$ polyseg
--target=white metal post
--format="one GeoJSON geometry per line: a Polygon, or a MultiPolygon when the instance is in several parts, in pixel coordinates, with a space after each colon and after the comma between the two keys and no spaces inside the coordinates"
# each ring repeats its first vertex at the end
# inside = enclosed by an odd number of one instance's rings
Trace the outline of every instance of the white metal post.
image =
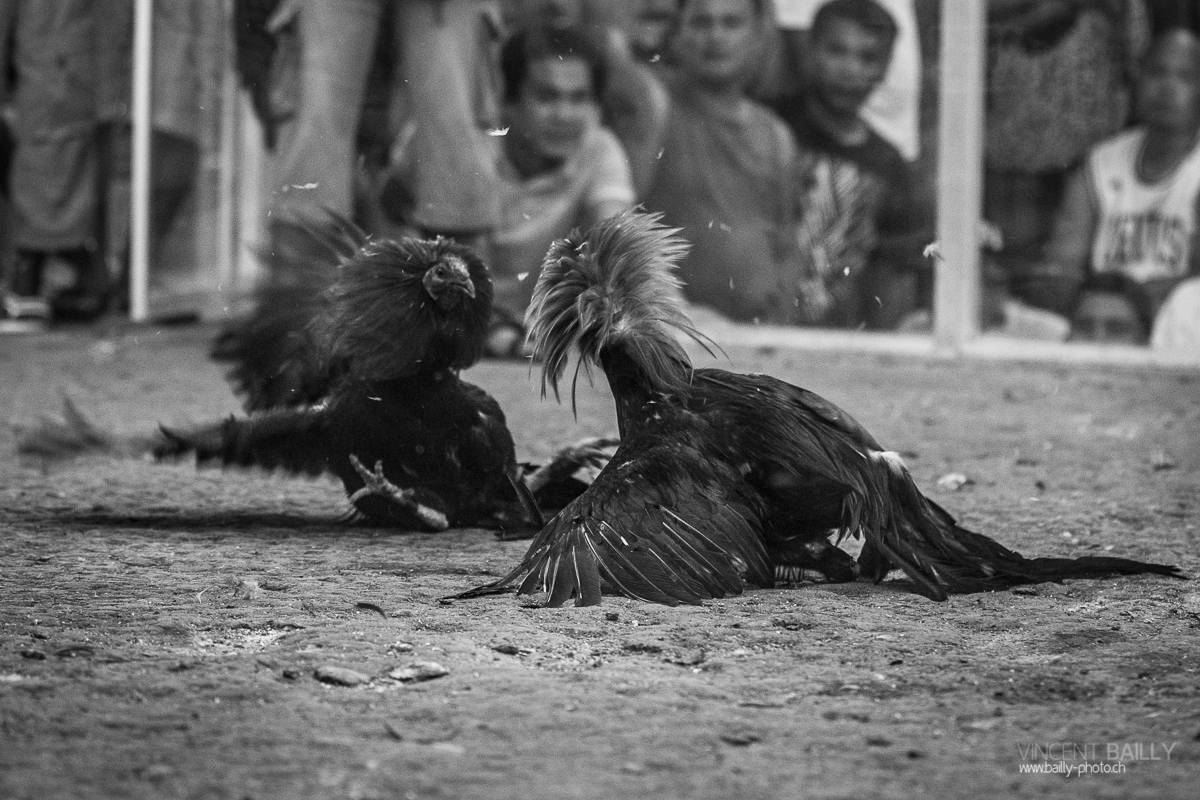
{"type": "Polygon", "coordinates": [[[939,124],[938,122],[937,235],[942,256],[935,266],[934,333],[938,346],[956,351],[980,332],[980,278],[979,227],[982,205],[982,145],[986,0],[941,0],[939,124]]]}
{"type": "Polygon", "coordinates": [[[148,316],[149,230],[150,176],[151,162],[151,74],[153,55],[152,30],[153,0],[136,0],[134,19],[132,95],[132,152],[130,254],[130,314],[133,321],[145,321],[148,316]]]}
{"type": "MultiPolygon", "coordinates": [[[[220,132],[218,141],[217,244],[218,257],[217,270],[218,300],[224,309],[226,296],[234,292],[236,280],[235,263],[238,206],[236,201],[238,140],[239,133],[240,89],[234,64],[234,47],[228,41],[222,49],[220,101],[220,132]]],[[[222,23],[229,31],[234,15],[234,0],[226,0],[221,5],[222,23]]]]}

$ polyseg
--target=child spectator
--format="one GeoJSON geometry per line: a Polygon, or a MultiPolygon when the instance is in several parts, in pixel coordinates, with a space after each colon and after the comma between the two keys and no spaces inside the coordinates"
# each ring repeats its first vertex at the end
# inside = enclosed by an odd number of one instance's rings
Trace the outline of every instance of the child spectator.
{"type": "Polygon", "coordinates": [[[1176,285],[1190,275],[1200,274],[1200,220],[1197,210],[1200,199],[1200,40],[1194,32],[1176,28],[1155,38],[1138,77],[1136,103],[1139,125],[1102,142],[1091,150],[1084,165],[1071,176],[1046,255],[1050,272],[1062,275],[1058,292],[1067,296],[1089,275],[1119,273],[1135,281],[1148,296],[1152,315],[1176,285]]]}
{"type": "MultiPolygon", "coordinates": [[[[921,88],[921,56],[915,0],[879,0],[880,5],[891,15],[898,29],[885,77],[864,105],[861,114],[871,127],[899,149],[904,158],[911,162],[919,155],[921,88]]],[[[773,0],[778,31],[779,46],[772,72],[765,77],[762,97],[766,102],[791,94],[802,81],[804,54],[808,47],[807,39],[815,13],[827,0],[773,0]]]]}
{"type": "Polygon", "coordinates": [[[1108,272],[1095,275],[1088,279],[1080,289],[1070,316],[1070,341],[1138,345],[1146,344],[1152,327],[1152,317],[1150,300],[1140,285],[1133,279],[1119,272],[1108,272]]]}
{"type": "Polygon", "coordinates": [[[876,328],[892,328],[917,305],[917,273],[913,270],[923,267],[919,249],[928,236],[914,213],[909,166],[897,148],[872,129],[861,114],[864,105],[886,75],[898,29],[891,15],[875,0],[830,0],[815,11],[809,38],[804,87],[774,104],[794,133],[802,151],[811,159],[801,249],[814,259],[808,271],[815,279],[808,294],[815,322],[852,328],[864,323],[876,328]]]}
{"type": "Polygon", "coordinates": [[[648,209],[663,212],[666,223],[681,227],[693,247],[680,268],[687,298],[736,320],[791,323],[797,315],[799,268],[796,221],[798,217],[797,150],[786,125],[772,111],[748,98],[744,87],[757,68],[765,27],[771,23],[765,0],[685,0],[669,43],[670,63],[652,69],[628,60],[614,86],[642,113],[635,123],[642,128],[637,137],[622,129],[640,185],[648,187],[643,199],[648,209]]]}

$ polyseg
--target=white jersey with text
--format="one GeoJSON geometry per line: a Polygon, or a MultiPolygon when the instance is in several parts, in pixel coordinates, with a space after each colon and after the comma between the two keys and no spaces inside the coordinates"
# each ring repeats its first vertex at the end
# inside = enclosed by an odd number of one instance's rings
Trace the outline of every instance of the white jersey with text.
{"type": "Polygon", "coordinates": [[[1154,183],[1146,183],[1136,171],[1146,130],[1140,128],[1123,132],[1095,147],[1089,155],[1087,164],[1092,187],[1099,211],[1099,220],[1092,248],[1092,267],[1095,272],[1123,272],[1138,282],[1184,277],[1189,271],[1192,242],[1197,223],[1197,200],[1200,195],[1200,145],[1193,149],[1173,173],[1154,183]]]}

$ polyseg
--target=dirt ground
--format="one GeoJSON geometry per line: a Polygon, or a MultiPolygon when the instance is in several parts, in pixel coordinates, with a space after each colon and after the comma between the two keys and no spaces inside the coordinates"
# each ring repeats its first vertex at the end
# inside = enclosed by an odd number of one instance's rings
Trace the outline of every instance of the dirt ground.
{"type": "MultiPolygon", "coordinates": [[[[333,483],[95,456],[54,470],[16,458],[8,425],[0,442],[0,798],[630,798],[1195,797],[1200,758],[1200,583],[1148,577],[1070,582],[931,602],[909,591],[899,576],[880,585],[801,585],[675,610],[611,597],[597,608],[548,610],[508,595],[452,604],[438,600],[514,565],[526,545],[474,529],[427,536],[347,527],[343,492],[333,483]],[[1028,774],[1043,764],[1070,774],[1028,774]]],[[[968,524],[1029,555],[1105,553],[1172,563],[1200,576],[1200,373],[930,360],[871,355],[730,349],[732,369],[769,372],[819,392],[848,409],[885,444],[905,454],[920,485],[968,524]],[[952,472],[970,479],[957,490],[937,484],[952,472]]],[[[212,327],[126,327],[0,338],[0,406],[15,425],[58,412],[65,391],[102,424],[126,433],[224,415],[238,409],[219,368],[204,358],[212,327]]],[[[579,416],[538,396],[526,366],[490,361],[468,372],[505,407],[522,458],[542,459],[558,444],[613,430],[613,416],[605,389],[582,392],[579,416]]]]}

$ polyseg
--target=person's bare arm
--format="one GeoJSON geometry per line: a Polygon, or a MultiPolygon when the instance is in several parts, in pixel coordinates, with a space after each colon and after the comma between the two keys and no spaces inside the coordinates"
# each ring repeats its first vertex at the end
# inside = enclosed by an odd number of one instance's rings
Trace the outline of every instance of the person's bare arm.
{"type": "Polygon", "coordinates": [[[1003,38],[1013,36],[1019,37],[1032,30],[1064,24],[1081,12],[1094,8],[1102,10],[1110,4],[1110,0],[988,0],[987,11],[990,36],[1003,38]]]}
{"type": "Polygon", "coordinates": [[[1086,167],[1080,167],[1068,177],[1062,201],[1054,219],[1051,236],[1044,253],[1044,261],[1062,273],[1082,276],[1086,271],[1098,222],[1098,211],[1089,185],[1086,167]]]}
{"type": "MultiPolygon", "coordinates": [[[[1190,255],[1188,267],[1188,277],[1196,277],[1200,276],[1200,225],[1197,225],[1193,233],[1189,251],[1190,255]]],[[[1200,194],[1198,194],[1195,200],[1194,207],[1195,219],[1200,221],[1200,194]]]]}
{"type": "Polygon", "coordinates": [[[614,29],[610,34],[606,49],[608,73],[602,103],[607,123],[620,140],[627,153],[635,189],[639,198],[644,197],[652,184],[665,137],[670,108],[670,102],[666,89],[650,67],[635,60],[622,34],[614,29]]]}
{"type": "Polygon", "coordinates": [[[1023,15],[1030,15],[1030,21],[1048,20],[1065,13],[1075,13],[1076,11],[1107,4],[1109,0],[987,0],[987,14],[990,20],[997,21],[1023,15]]]}
{"type": "Polygon", "coordinates": [[[594,223],[622,212],[630,208],[629,204],[621,201],[611,200],[607,200],[596,205],[592,212],[595,217],[594,223]]]}
{"type": "Polygon", "coordinates": [[[1086,167],[1080,167],[1069,176],[1062,201],[1054,219],[1051,236],[1044,250],[1039,268],[1033,271],[1042,305],[1062,313],[1069,313],[1079,288],[1088,272],[1092,247],[1098,223],[1098,210],[1089,183],[1089,177],[1086,167]]]}
{"type": "Polygon", "coordinates": [[[576,223],[582,227],[587,228],[602,220],[621,212],[634,205],[637,200],[627,156],[623,146],[612,132],[601,129],[599,138],[600,150],[597,155],[598,161],[597,173],[587,195],[586,202],[576,223]]]}

